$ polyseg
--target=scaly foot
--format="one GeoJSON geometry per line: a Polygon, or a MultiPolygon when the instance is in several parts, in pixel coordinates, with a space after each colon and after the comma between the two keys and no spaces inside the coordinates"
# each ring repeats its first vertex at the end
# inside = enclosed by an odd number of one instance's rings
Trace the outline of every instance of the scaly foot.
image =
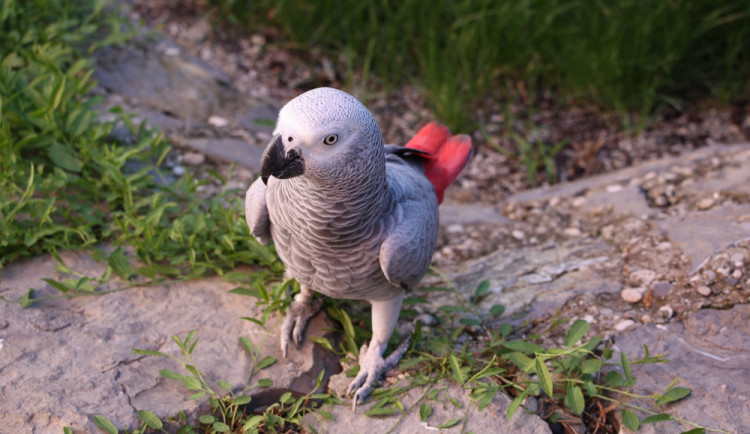
{"type": "Polygon", "coordinates": [[[349,386],[347,391],[347,395],[354,393],[353,398],[352,408],[355,412],[358,404],[362,403],[369,395],[375,382],[384,374],[396,365],[408,348],[410,343],[410,335],[384,360],[382,356],[387,344],[380,345],[376,344],[368,348],[368,344],[365,342],[360,350],[359,361],[360,369],[358,374],[349,386]]]}
{"type": "Polygon", "coordinates": [[[322,299],[313,300],[312,292],[303,287],[301,292],[295,298],[289,307],[281,329],[280,343],[283,356],[286,358],[288,351],[289,341],[291,336],[295,345],[299,346],[304,338],[305,329],[310,318],[316,314],[320,309],[322,305],[322,299]]]}

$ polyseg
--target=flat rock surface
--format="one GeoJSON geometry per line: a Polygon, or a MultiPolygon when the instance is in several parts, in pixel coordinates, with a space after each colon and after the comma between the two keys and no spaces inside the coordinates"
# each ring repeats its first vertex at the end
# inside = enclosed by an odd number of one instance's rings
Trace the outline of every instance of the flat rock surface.
{"type": "MultiPolygon", "coordinates": [[[[307,339],[299,350],[292,348],[287,359],[281,358],[277,330],[272,322],[270,334],[241,316],[260,317],[261,312],[252,298],[228,293],[234,286],[218,278],[171,283],[150,287],[134,288],[99,296],[41,301],[26,309],[14,304],[0,303],[0,403],[0,433],[60,433],[65,426],[84,432],[99,432],[92,419],[95,414],[103,415],[120,428],[135,429],[138,425],[137,410],[148,409],[163,418],[173,416],[181,409],[194,418],[199,415],[202,401],[188,400],[191,393],[180,382],[163,378],[159,373],[162,368],[187,373],[172,359],[134,354],[133,348],[159,351],[179,357],[179,349],[169,336],[174,335],[185,338],[192,329],[200,339],[194,352],[194,362],[213,388],[220,379],[229,382],[237,392],[243,390],[253,366],[253,360],[238,342],[239,337],[245,336],[262,349],[262,355],[275,357],[278,361],[252,379],[251,386],[260,378],[271,378],[275,384],[267,389],[255,389],[245,394],[255,397],[250,407],[260,407],[274,402],[281,393],[291,390],[300,393],[310,392],[321,369],[327,370],[326,378],[340,370],[338,357],[307,339]]],[[[37,288],[36,297],[56,294],[42,278],[60,279],[61,275],[53,269],[58,262],[45,255],[22,264],[11,264],[2,270],[0,295],[9,299],[18,299],[30,288],[37,288]]],[[[61,256],[69,268],[95,275],[105,268],[85,254],[64,252],[61,256]]],[[[324,314],[318,314],[307,327],[308,336],[324,336],[333,325],[324,314]]]]}
{"type": "MultiPolygon", "coordinates": [[[[633,375],[638,380],[634,388],[635,393],[650,394],[659,393],[676,377],[680,378],[678,384],[693,389],[690,397],[674,404],[655,409],[696,422],[707,428],[717,428],[736,433],[746,432],[750,424],[750,305],[738,305],[728,310],[705,309],[694,313],[683,323],[660,326],[649,325],[640,327],[617,337],[616,348],[629,354],[631,358],[643,356],[643,345],[647,345],[651,354],[666,354],[671,361],[665,364],[633,365],[633,375]]],[[[694,428],[686,424],[671,421],[667,423],[646,425],[638,432],[651,433],[673,433],[694,428]]]]}

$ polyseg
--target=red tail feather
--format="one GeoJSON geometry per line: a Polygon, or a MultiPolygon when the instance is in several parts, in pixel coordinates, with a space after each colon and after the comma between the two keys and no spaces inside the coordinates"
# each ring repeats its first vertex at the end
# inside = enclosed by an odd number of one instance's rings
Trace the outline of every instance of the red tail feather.
{"type": "Polygon", "coordinates": [[[462,135],[450,136],[450,130],[445,126],[436,122],[430,122],[425,126],[407,143],[406,147],[427,152],[432,156],[424,161],[425,174],[435,188],[438,204],[442,202],[445,189],[455,180],[468,161],[472,153],[472,145],[470,136],[462,135]]]}

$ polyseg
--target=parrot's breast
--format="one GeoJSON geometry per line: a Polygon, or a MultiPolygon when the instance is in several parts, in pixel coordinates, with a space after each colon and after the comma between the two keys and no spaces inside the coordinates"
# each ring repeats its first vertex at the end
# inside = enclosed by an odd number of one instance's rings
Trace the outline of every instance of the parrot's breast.
{"type": "Polygon", "coordinates": [[[278,181],[271,179],[268,190],[268,207],[271,224],[271,234],[280,257],[286,266],[288,275],[314,290],[328,296],[335,298],[372,300],[390,298],[401,290],[390,283],[383,274],[379,259],[380,247],[389,229],[390,219],[382,217],[388,214],[389,202],[379,193],[354,195],[349,197],[340,197],[325,195],[297,186],[293,189],[291,180],[278,181]]]}

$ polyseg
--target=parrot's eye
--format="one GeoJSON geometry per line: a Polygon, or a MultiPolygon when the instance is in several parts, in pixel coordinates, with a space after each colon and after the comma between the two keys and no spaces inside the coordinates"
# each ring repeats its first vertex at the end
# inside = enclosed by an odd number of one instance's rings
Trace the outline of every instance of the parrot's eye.
{"type": "Polygon", "coordinates": [[[332,134],[325,137],[323,142],[327,145],[332,145],[336,143],[338,139],[338,135],[336,134],[332,134]]]}

